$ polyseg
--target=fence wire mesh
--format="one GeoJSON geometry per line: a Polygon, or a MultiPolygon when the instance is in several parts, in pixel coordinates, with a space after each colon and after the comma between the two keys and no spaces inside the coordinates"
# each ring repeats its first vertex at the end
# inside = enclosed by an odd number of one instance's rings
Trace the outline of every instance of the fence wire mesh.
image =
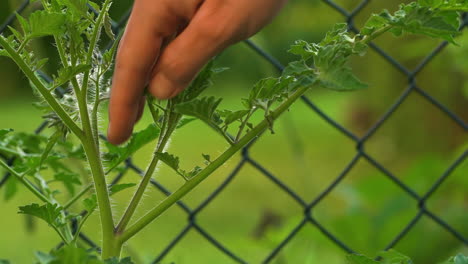
{"type": "MultiPolygon", "coordinates": [[[[417,209],[413,217],[388,243],[383,250],[387,250],[396,246],[422,218],[426,217],[448,232],[468,247],[468,238],[426,207],[427,202],[438,188],[443,184],[456,168],[462,164],[468,157],[468,148],[463,152],[440,176],[425,193],[420,194],[406,184],[375,158],[366,152],[364,147],[369,138],[376,133],[379,129],[398,109],[410,94],[416,94],[437,108],[449,118],[464,131],[468,132],[468,124],[459,116],[442,103],[420,87],[416,81],[417,75],[439,54],[444,50],[448,43],[444,40],[413,69],[409,69],[374,43],[370,43],[370,47],[388,63],[407,78],[407,87],[375,124],[361,138],[337,122],[323,111],[306,96],[301,97],[302,102],[315,114],[327,122],[331,129],[336,129],[355,143],[356,149],[355,155],[332,182],[310,202],[306,200],[261,164],[251,153],[253,142],[241,151],[242,158],[223,182],[196,207],[191,207],[182,201],[177,202],[178,207],[187,215],[187,223],[154,259],[151,263],[160,263],[179,243],[191,230],[195,230],[216,248],[237,263],[248,263],[243,256],[230,249],[197,223],[197,218],[209,204],[213,202],[224,189],[232,183],[236,176],[243,167],[249,164],[278,187],[278,191],[283,192],[292,198],[303,210],[303,218],[263,260],[262,263],[271,263],[278,254],[306,225],[310,224],[316,228],[339,248],[348,253],[354,253],[353,247],[339,238],[339,234],[333,233],[314,217],[314,208],[330,194],[347,176],[360,160],[366,160],[384,175],[414,201],[417,209]]],[[[356,33],[360,30],[354,26],[354,19],[372,0],[363,0],[350,12],[343,7],[331,0],[321,0],[341,15],[348,24],[349,30],[356,33]]],[[[245,44],[280,72],[285,68],[277,59],[250,40],[246,40],[245,44]]],[[[133,171],[143,177],[144,171],[140,168],[129,158],[125,163],[125,169],[112,180],[110,184],[115,184],[122,180],[128,171],[133,171]]],[[[130,9],[118,20],[112,22],[112,27],[116,34],[123,28],[130,14],[130,9]]],[[[151,186],[168,197],[172,192],[155,179],[151,179],[151,186]]],[[[0,27],[0,33],[4,32],[17,18],[12,13],[0,27]]],[[[80,233],[80,239],[91,247],[99,250],[98,245],[84,233],[80,233]]],[[[30,2],[26,0],[17,7],[16,12],[21,13],[29,6],[30,2]]],[[[462,18],[461,31],[468,25],[468,17],[465,13],[462,18]]],[[[7,172],[0,180],[0,187],[4,186],[10,176],[7,172]]],[[[36,129],[35,133],[41,133],[48,124],[43,123],[36,129]]],[[[52,80],[45,73],[39,72],[47,80],[52,80]]],[[[11,164],[14,160],[6,160],[11,164]]]]}

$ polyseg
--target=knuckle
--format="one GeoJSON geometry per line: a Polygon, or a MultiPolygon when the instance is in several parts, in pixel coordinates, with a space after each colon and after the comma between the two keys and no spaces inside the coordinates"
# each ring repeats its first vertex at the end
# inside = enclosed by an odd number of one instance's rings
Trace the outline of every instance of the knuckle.
{"type": "Polygon", "coordinates": [[[230,19],[226,18],[219,17],[217,18],[213,18],[205,19],[200,22],[198,26],[198,33],[200,37],[205,39],[213,43],[228,44],[236,39],[236,35],[238,34],[237,30],[233,23],[229,23],[230,19]]]}

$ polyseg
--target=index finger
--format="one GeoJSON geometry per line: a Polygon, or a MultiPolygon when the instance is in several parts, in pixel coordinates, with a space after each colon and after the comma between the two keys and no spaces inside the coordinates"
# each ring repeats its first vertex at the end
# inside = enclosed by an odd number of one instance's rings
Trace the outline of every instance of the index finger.
{"type": "Polygon", "coordinates": [[[117,53],[115,71],[112,83],[109,110],[109,114],[110,122],[108,132],[108,140],[114,144],[120,144],[130,137],[138,115],[139,104],[153,66],[158,58],[163,39],[166,34],[170,34],[172,21],[166,16],[161,16],[159,9],[151,0],[136,1],[126,29],[121,42],[117,53]]]}

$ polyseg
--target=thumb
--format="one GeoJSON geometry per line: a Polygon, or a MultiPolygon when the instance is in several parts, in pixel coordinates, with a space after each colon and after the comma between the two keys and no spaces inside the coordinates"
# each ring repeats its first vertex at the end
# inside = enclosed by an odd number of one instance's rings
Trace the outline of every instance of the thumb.
{"type": "Polygon", "coordinates": [[[225,13],[207,6],[209,2],[205,2],[200,8],[190,23],[181,34],[176,37],[164,50],[159,59],[153,71],[153,76],[149,84],[149,91],[156,97],[162,99],[167,99],[175,96],[186,88],[206,63],[214,56],[229,45],[236,41],[236,33],[229,24],[223,21],[229,21],[229,18],[220,16],[219,14],[225,13]]]}

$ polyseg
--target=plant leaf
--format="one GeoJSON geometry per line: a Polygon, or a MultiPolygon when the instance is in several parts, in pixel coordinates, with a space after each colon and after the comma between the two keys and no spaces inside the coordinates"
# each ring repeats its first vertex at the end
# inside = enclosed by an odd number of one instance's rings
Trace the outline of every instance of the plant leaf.
{"type": "Polygon", "coordinates": [[[136,184],[134,183],[127,183],[125,184],[116,184],[112,185],[109,189],[109,195],[111,196],[119,192],[132,187],[136,186],[136,184]]]}
{"type": "Polygon", "coordinates": [[[413,264],[412,260],[408,257],[392,249],[389,249],[391,250],[381,252],[379,255],[385,259],[381,262],[384,264],[396,264],[394,263],[403,264],[413,264]]]}
{"type": "Polygon", "coordinates": [[[316,51],[313,46],[307,42],[303,40],[298,40],[289,48],[288,52],[295,55],[301,56],[302,60],[306,61],[316,54],[316,51]]]}
{"type": "Polygon", "coordinates": [[[105,144],[109,151],[105,156],[107,160],[107,165],[109,168],[107,174],[118,165],[144,146],[157,138],[160,134],[160,130],[155,124],[151,124],[145,129],[134,134],[130,140],[126,145],[122,146],[116,146],[106,141],[105,144]]]}
{"type": "Polygon", "coordinates": [[[197,76],[191,83],[178,97],[181,101],[182,102],[186,102],[194,99],[197,97],[212,84],[211,79],[212,75],[217,72],[213,69],[214,64],[214,60],[211,60],[200,72],[197,76]]]}
{"type": "Polygon", "coordinates": [[[58,226],[59,224],[59,216],[60,216],[63,209],[62,207],[61,207],[57,204],[46,204],[41,206],[37,204],[34,203],[29,205],[19,207],[19,212],[17,213],[31,215],[39,218],[43,220],[52,226],[58,226]]]}
{"type": "Polygon", "coordinates": [[[82,264],[100,263],[100,262],[97,257],[92,255],[85,250],[87,249],[75,247],[70,245],[66,245],[57,251],[52,254],[55,258],[56,259],[50,263],[53,264],[75,264],[84,263],[82,264]]]}
{"type": "Polygon", "coordinates": [[[216,112],[217,107],[218,107],[222,100],[223,99],[217,99],[214,97],[204,97],[200,99],[195,99],[191,101],[178,104],[175,108],[176,112],[184,115],[196,117],[197,118],[212,126],[215,125],[217,126],[221,121],[218,114],[216,112]]]}
{"type": "Polygon", "coordinates": [[[340,91],[348,91],[362,89],[367,88],[367,84],[363,83],[354,75],[349,67],[342,67],[338,68],[329,69],[328,71],[320,72],[318,76],[318,80],[322,87],[329,89],[340,91]]]}
{"type": "Polygon", "coordinates": [[[40,37],[50,35],[54,35],[63,33],[65,29],[64,25],[67,17],[65,13],[61,13],[49,12],[44,10],[40,10],[31,14],[29,18],[30,32],[30,37],[40,37]]]}
{"type": "Polygon", "coordinates": [[[109,259],[104,261],[105,264],[134,264],[134,262],[130,259],[132,258],[128,257],[124,258],[119,261],[118,258],[114,258],[116,257],[109,259]]]}
{"type": "Polygon", "coordinates": [[[80,176],[79,174],[71,172],[63,171],[60,172],[54,175],[54,179],[63,183],[63,184],[70,193],[72,195],[76,194],[75,193],[75,185],[80,186],[81,185],[80,176]]]}
{"type": "Polygon", "coordinates": [[[89,197],[84,199],[83,201],[83,205],[88,212],[90,212],[94,211],[97,207],[97,198],[95,194],[94,194],[89,197]]]}
{"type": "Polygon", "coordinates": [[[17,19],[20,24],[23,31],[25,35],[29,35],[31,31],[31,29],[28,21],[23,17],[20,14],[16,13],[15,13],[17,19]]]}
{"type": "Polygon", "coordinates": [[[3,139],[4,137],[4,136],[13,131],[12,129],[0,129],[0,139],[3,139]]]}
{"type": "Polygon", "coordinates": [[[468,257],[465,256],[461,254],[459,254],[453,258],[453,263],[458,264],[468,264],[468,257]]]}
{"type": "Polygon", "coordinates": [[[158,152],[154,154],[158,159],[177,172],[179,172],[179,164],[180,162],[179,158],[173,155],[166,152],[163,153],[159,152],[158,152]]]}
{"type": "Polygon", "coordinates": [[[198,119],[196,118],[182,118],[179,122],[177,126],[177,129],[181,128],[190,123],[198,119]]]}
{"type": "Polygon", "coordinates": [[[112,28],[112,21],[108,13],[107,12],[104,18],[104,27],[106,35],[113,41],[115,40],[115,36],[113,31],[112,28]]]}
{"type": "Polygon", "coordinates": [[[39,264],[48,264],[53,262],[56,258],[53,256],[49,254],[43,252],[37,251],[39,252],[35,252],[35,254],[34,254],[39,264]]]}
{"type": "Polygon", "coordinates": [[[251,110],[242,110],[234,111],[228,110],[224,110],[218,112],[219,115],[224,118],[224,123],[227,125],[229,125],[237,121],[241,121],[242,118],[247,115],[250,111],[251,110]]]}
{"type": "Polygon", "coordinates": [[[352,255],[348,255],[347,258],[348,264],[379,264],[379,262],[373,260],[365,256],[356,254],[350,254],[352,255]]]}
{"type": "Polygon", "coordinates": [[[87,6],[88,0],[61,0],[63,4],[65,4],[71,10],[72,14],[76,14],[82,16],[86,16],[87,14],[88,8],[87,6]]]}
{"type": "Polygon", "coordinates": [[[14,196],[17,193],[18,189],[17,179],[14,177],[9,177],[4,188],[4,200],[7,201],[11,200],[14,196]]]}
{"type": "Polygon", "coordinates": [[[79,74],[82,73],[89,71],[91,69],[91,65],[84,64],[80,64],[80,65],[65,67],[66,68],[61,68],[58,73],[58,77],[55,78],[54,81],[53,87],[58,87],[66,83],[79,74]]]}
{"type": "Polygon", "coordinates": [[[194,177],[203,170],[201,167],[197,166],[195,166],[192,170],[188,172],[182,171],[186,179],[190,179],[194,177]]]}
{"type": "Polygon", "coordinates": [[[400,9],[392,15],[386,10],[377,15],[373,15],[366,23],[360,34],[366,35],[370,35],[381,28],[390,25],[394,27],[390,30],[395,36],[399,36],[404,33],[408,33],[424,35],[431,37],[444,39],[455,44],[453,37],[459,35],[458,28],[460,24],[458,11],[468,10],[468,5],[466,1],[460,2],[457,0],[421,0],[419,1],[400,5],[400,9]]]}

